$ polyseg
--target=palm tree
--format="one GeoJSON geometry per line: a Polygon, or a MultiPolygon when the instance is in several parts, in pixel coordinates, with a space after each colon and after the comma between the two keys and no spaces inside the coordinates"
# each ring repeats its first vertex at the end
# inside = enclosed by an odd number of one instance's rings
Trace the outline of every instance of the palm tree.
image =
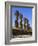
{"type": "Polygon", "coordinates": [[[19,11],[16,10],[16,14],[15,12],[16,18],[15,23],[15,27],[18,27],[18,23],[19,11]]]}

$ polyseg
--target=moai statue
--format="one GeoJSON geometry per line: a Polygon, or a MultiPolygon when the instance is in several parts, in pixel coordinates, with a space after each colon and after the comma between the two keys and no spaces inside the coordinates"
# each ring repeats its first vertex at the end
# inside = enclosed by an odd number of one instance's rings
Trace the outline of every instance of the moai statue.
{"type": "Polygon", "coordinates": [[[26,18],[24,18],[24,31],[28,31],[28,25],[27,27],[28,23],[28,19],[26,18]]]}
{"type": "Polygon", "coordinates": [[[32,32],[32,27],[31,29],[30,24],[28,24],[28,32],[32,32]]]}
{"type": "Polygon", "coordinates": [[[22,21],[23,16],[24,15],[20,14],[20,28],[22,29],[23,28],[22,21]]]}
{"type": "Polygon", "coordinates": [[[16,27],[18,28],[18,23],[19,11],[16,11],[15,15],[16,15],[15,26],[16,27]]]}

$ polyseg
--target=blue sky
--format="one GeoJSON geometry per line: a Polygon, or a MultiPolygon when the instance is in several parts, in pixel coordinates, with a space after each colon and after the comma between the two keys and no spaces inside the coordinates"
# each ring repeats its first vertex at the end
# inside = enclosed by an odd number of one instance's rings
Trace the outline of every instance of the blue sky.
{"type": "Polygon", "coordinates": [[[32,8],[22,7],[12,7],[11,9],[12,15],[11,13],[12,17],[12,26],[15,26],[15,18],[16,20],[15,13],[17,9],[23,16],[24,19],[24,17],[28,18],[30,26],[32,27],[32,8]]]}

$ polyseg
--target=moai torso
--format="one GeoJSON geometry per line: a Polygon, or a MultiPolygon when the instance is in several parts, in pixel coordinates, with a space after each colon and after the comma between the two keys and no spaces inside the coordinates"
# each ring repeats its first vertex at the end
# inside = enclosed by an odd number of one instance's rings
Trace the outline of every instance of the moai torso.
{"type": "Polygon", "coordinates": [[[28,23],[28,19],[24,18],[24,31],[28,31],[28,25],[27,27],[28,23]]]}

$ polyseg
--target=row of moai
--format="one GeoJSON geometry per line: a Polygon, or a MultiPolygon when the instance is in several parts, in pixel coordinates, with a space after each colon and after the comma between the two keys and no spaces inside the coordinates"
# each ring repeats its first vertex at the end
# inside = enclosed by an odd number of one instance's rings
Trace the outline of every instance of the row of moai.
{"type": "MultiPolygon", "coordinates": [[[[23,16],[20,12],[19,14],[19,11],[16,11],[15,16],[16,14],[15,26],[17,28],[19,28],[18,24],[19,26],[18,22],[18,18],[20,15],[20,29],[23,29],[23,27],[22,20],[23,16]]],[[[27,18],[24,17],[24,31],[25,29],[27,31],[29,26],[29,22],[27,18]]]]}

